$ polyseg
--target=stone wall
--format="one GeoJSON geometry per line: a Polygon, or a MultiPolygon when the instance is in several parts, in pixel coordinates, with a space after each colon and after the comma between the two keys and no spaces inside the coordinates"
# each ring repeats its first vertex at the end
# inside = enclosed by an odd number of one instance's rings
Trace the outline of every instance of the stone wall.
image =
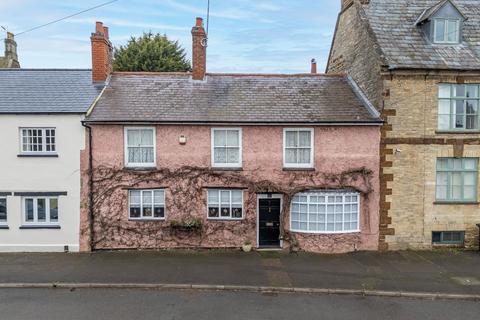
{"type": "Polygon", "coordinates": [[[381,61],[370,31],[367,23],[362,21],[361,10],[361,4],[357,2],[354,5],[350,6],[338,16],[336,31],[330,54],[328,66],[326,72],[329,73],[347,73],[354,79],[365,93],[374,106],[381,111],[382,91],[382,80],[380,76],[381,66],[381,61]]]}
{"type": "Polygon", "coordinates": [[[381,242],[384,238],[389,249],[424,249],[432,247],[431,239],[432,231],[466,231],[466,247],[470,248],[478,245],[478,229],[475,224],[480,223],[479,204],[435,204],[436,168],[436,158],[441,157],[480,157],[480,134],[452,134],[437,132],[438,83],[480,83],[480,77],[459,77],[446,74],[433,76],[404,74],[385,77],[384,86],[386,93],[384,115],[387,122],[384,128],[382,170],[388,181],[385,181],[387,193],[381,196],[385,199],[382,216],[384,233],[380,235],[381,242]]]}

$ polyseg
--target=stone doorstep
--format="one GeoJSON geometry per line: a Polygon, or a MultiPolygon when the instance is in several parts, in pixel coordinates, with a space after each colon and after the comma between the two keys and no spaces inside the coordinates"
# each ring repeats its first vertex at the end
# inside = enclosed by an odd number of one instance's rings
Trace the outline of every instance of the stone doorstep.
{"type": "Polygon", "coordinates": [[[480,295],[470,294],[440,293],[416,292],[392,291],[371,290],[357,289],[325,288],[307,288],[285,287],[251,286],[229,285],[178,284],[156,284],[126,283],[122,284],[118,283],[71,283],[58,282],[54,283],[0,283],[0,289],[84,289],[127,289],[150,290],[187,290],[210,291],[230,291],[235,292],[239,291],[246,292],[269,293],[279,293],[292,294],[296,293],[305,294],[332,295],[347,295],[368,296],[398,298],[406,298],[436,300],[452,300],[475,301],[480,301],[480,295]]]}

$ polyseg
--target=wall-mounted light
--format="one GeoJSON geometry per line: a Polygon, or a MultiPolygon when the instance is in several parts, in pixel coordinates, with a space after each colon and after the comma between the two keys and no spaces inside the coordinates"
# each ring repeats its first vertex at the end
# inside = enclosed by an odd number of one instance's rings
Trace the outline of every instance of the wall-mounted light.
{"type": "Polygon", "coordinates": [[[394,150],[394,154],[397,155],[401,153],[402,151],[403,150],[397,148],[394,150]]]}
{"type": "Polygon", "coordinates": [[[187,137],[184,135],[180,135],[179,140],[179,142],[181,145],[185,145],[187,141],[187,137]]]}

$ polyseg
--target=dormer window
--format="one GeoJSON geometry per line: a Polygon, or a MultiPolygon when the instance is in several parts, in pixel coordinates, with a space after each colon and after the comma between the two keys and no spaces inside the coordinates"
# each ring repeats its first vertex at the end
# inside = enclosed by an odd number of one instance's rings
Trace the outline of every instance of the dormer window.
{"type": "Polygon", "coordinates": [[[434,22],[434,43],[445,43],[443,44],[459,43],[460,33],[460,20],[456,19],[435,18],[433,22],[434,22]]]}

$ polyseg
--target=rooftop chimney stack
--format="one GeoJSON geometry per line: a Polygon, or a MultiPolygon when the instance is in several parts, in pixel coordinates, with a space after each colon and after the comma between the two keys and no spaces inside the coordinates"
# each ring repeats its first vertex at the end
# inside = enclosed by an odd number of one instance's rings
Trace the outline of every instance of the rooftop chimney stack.
{"type": "Polygon", "coordinates": [[[317,63],[315,59],[312,59],[311,62],[311,74],[317,74],[317,63]]]}
{"type": "Polygon", "coordinates": [[[20,68],[20,65],[18,60],[17,49],[17,44],[14,39],[14,34],[10,32],[7,32],[7,36],[5,39],[5,55],[4,57],[0,57],[0,67],[11,68],[20,68]]]}
{"type": "Polygon", "coordinates": [[[205,30],[203,26],[203,19],[198,17],[196,19],[196,25],[192,29],[192,63],[193,67],[192,78],[194,80],[204,80],[206,72],[206,58],[207,36],[205,30]]]}
{"type": "Polygon", "coordinates": [[[92,81],[95,83],[101,83],[105,82],[112,71],[112,63],[113,47],[109,39],[109,32],[108,27],[103,26],[103,22],[96,22],[96,27],[95,32],[91,34],[92,60],[92,81]]]}

